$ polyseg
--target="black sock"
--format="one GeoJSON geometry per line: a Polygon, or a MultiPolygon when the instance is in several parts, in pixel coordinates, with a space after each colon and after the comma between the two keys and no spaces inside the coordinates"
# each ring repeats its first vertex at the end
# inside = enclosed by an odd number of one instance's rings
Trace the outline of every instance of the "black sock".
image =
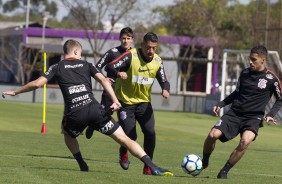
{"type": "Polygon", "coordinates": [[[140,160],[144,163],[144,164],[152,169],[154,169],[158,168],[152,161],[148,155],[143,156],[140,160]]]}
{"type": "Polygon", "coordinates": [[[88,167],[86,163],[83,159],[81,153],[82,152],[77,152],[79,153],[73,154],[73,155],[76,160],[78,163],[81,171],[88,171],[88,167]]]}
{"type": "Polygon", "coordinates": [[[211,153],[205,154],[207,153],[203,153],[203,157],[202,162],[203,162],[203,166],[207,167],[209,164],[209,159],[211,155],[211,153]]]}
{"type": "Polygon", "coordinates": [[[234,165],[227,161],[225,165],[221,170],[220,172],[228,173],[229,171],[234,165]]]}

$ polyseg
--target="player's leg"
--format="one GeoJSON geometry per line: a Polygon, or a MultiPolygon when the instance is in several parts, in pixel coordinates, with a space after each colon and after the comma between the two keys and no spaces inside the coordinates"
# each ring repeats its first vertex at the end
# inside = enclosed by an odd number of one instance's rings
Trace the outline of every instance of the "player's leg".
{"type": "MultiPolygon", "coordinates": [[[[137,138],[136,128],[135,111],[135,105],[127,105],[122,103],[122,108],[118,111],[117,115],[118,114],[119,123],[126,135],[132,139],[132,140],[136,140],[137,138]]],[[[126,147],[122,146],[121,146],[119,150],[119,162],[121,167],[125,170],[127,170],[129,167],[130,162],[128,158],[128,152],[126,147]]]]}
{"type": "Polygon", "coordinates": [[[161,168],[155,165],[150,158],[141,147],[139,144],[128,137],[126,135],[120,126],[119,128],[115,130],[113,134],[110,135],[114,140],[123,146],[127,148],[132,155],[140,159],[145,165],[149,166],[151,170],[153,175],[168,176],[173,176],[173,173],[166,169],[161,168]]]}
{"type": "Polygon", "coordinates": [[[65,131],[63,131],[64,135],[64,137],[65,143],[68,148],[73,155],[76,160],[78,163],[81,171],[88,171],[88,167],[82,156],[80,151],[79,146],[77,139],[72,137],[65,131]]]}
{"type": "Polygon", "coordinates": [[[78,111],[73,112],[71,116],[64,116],[62,122],[62,132],[64,135],[65,144],[73,155],[77,162],[79,166],[81,171],[88,171],[88,167],[82,156],[79,148],[79,144],[76,138],[80,135],[87,125],[86,123],[81,123],[88,121],[84,118],[87,118],[87,114],[88,110],[89,109],[85,108],[78,111]]]}
{"type": "MultiPolygon", "coordinates": [[[[101,99],[101,103],[100,103],[102,107],[106,110],[110,109],[111,104],[112,106],[112,101],[108,93],[104,90],[103,90],[101,99]]],[[[94,131],[94,127],[90,126],[88,126],[85,132],[85,135],[87,139],[90,139],[93,135],[94,131]]]]}
{"type": "Polygon", "coordinates": [[[214,128],[212,128],[212,129],[209,133],[205,140],[203,148],[203,157],[202,161],[203,165],[203,169],[207,168],[209,164],[209,159],[211,155],[215,148],[216,142],[217,140],[222,134],[221,130],[214,128]]]}
{"type": "Polygon", "coordinates": [[[230,169],[242,158],[246,151],[250,143],[255,139],[256,135],[253,131],[249,130],[245,130],[247,131],[244,131],[241,137],[240,141],[238,145],[231,154],[228,160],[224,166],[220,171],[217,176],[217,178],[222,179],[227,179],[227,175],[230,169]]]}
{"type": "MultiPolygon", "coordinates": [[[[144,135],[144,142],[143,144],[144,150],[151,159],[153,160],[153,158],[156,142],[155,126],[155,122],[153,110],[151,104],[152,103],[139,103],[136,109],[136,119],[139,123],[141,128],[144,135]]],[[[150,175],[151,173],[150,169],[148,166],[144,165],[143,172],[143,174],[150,175]]]]}

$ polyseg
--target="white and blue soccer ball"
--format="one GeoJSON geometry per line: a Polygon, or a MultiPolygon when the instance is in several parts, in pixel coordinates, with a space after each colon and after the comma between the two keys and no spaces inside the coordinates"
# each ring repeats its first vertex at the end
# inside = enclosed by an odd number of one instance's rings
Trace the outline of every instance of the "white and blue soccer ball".
{"type": "Polygon", "coordinates": [[[183,160],[181,164],[181,166],[184,171],[185,172],[193,176],[195,176],[199,175],[202,170],[202,162],[201,158],[197,155],[193,154],[190,154],[186,155],[183,159],[183,160]]]}

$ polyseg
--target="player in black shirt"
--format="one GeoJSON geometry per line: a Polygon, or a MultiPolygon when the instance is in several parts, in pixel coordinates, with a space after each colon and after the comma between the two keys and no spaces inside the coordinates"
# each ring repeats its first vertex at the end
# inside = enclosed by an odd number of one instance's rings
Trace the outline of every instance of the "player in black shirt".
{"type": "Polygon", "coordinates": [[[80,43],[74,40],[69,40],[65,42],[64,47],[65,59],[54,65],[52,65],[44,75],[33,81],[14,91],[8,91],[2,92],[2,96],[7,95],[14,96],[18,94],[31,91],[36,89],[47,83],[47,82],[53,78],[57,80],[63,95],[65,108],[62,123],[63,132],[65,140],[65,143],[72,154],[79,164],[81,171],[88,171],[88,166],[82,157],[76,137],[80,135],[83,130],[90,124],[96,130],[111,137],[120,144],[127,147],[133,155],[140,159],[144,164],[148,164],[153,171],[153,175],[169,176],[173,176],[173,173],[165,169],[160,168],[155,165],[144,151],[139,144],[127,137],[122,129],[102,107],[95,99],[92,93],[91,77],[94,77],[97,81],[101,83],[104,88],[109,94],[113,102],[110,108],[113,110],[118,110],[121,106],[121,105],[116,97],[109,81],[96,67],[89,63],[80,59],[81,57],[82,47],[80,43]]]}
{"type": "Polygon", "coordinates": [[[274,117],[282,105],[281,90],[281,86],[280,81],[273,72],[267,69],[265,65],[267,60],[267,49],[263,46],[257,46],[251,49],[249,60],[250,67],[243,70],[240,75],[235,91],[233,92],[222,101],[213,107],[213,112],[217,115],[221,108],[227,105],[232,104],[229,111],[223,115],[220,119],[214,126],[208,135],[204,143],[203,152],[203,169],[207,168],[209,163],[209,158],[215,147],[216,141],[218,139],[222,142],[226,142],[234,138],[240,133],[241,138],[238,145],[231,154],[225,165],[220,171],[216,177],[220,179],[227,179],[227,173],[243,156],[251,142],[254,141],[258,134],[258,130],[262,125],[263,120],[276,124],[274,117]],[[268,114],[264,118],[265,109],[267,104],[272,96],[273,94],[276,98],[276,101],[268,114]]]}
{"type": "MultiPolygon", "coordinates": [[[[119,38],[120,42],[120,46],[119,46],[112,48],[105,53],[100,59],[96,65],[96,68],[102,71],[102,70],[106,65],[120,56],[127,51],[131,49],[131,44],[132,46],[134,36],[133,31],[130,27],[124,27],[120,32],[119,38]]],[[[103,90],[101,102],[101,104],[105,110],[109,109],[112,103],[112,101],[109,95],[106,90],[103,90]]],[[[114,88],[116,77],[115,75],[110,72],[107,72],[107,76],[112,82],[112,87],[114,88]]],[[[88,127],[86,131],[86,138],[90,139],[91,138],[93,134],[94,128],[90,127],[88,127]]]]}

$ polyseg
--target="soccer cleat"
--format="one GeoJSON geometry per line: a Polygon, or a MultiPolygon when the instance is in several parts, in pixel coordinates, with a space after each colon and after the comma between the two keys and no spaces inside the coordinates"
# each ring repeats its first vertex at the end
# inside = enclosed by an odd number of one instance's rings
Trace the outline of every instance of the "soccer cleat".
{"type": "Polygon", "coordinates": [[[119,162],[121,167],[123,168],[121,169],[128,170],[130,162],[128,159],[128,153],[126,150],[126,153],[124,155],[120,156],[119,162]]]}
{"type": "Polygon", "coordinates": [[[223,171],[220,171],[217,176],[218,179],[227,179],[227,172],[223,171]]]}
{"type": "Polygon", "coordinates": [[[93,136],[94,130],[93,128],[88,126],[85,133],[86,138],[89,139],[93,136]]]}
{"type": "Polygon", "coordinates": [[[89,170],[88,165],[84,162],[83,164],[79,165],[80,167],[80,171],[84,172],[88,172],[89,170]]]}
{"type": "Polygon", "coordinates": [[[148,167],[144,167],[143,170],[143,174],[146,175],[152,175],[151,169],[148,167]]]}
{"type": "Polygon", "coordinates": [[[166,169],[161,168],[157,168],[153,169],[151,167],[151,171],[152,175],[159,176],[174,176],[174,174],[170,171],[166,169]]]}

